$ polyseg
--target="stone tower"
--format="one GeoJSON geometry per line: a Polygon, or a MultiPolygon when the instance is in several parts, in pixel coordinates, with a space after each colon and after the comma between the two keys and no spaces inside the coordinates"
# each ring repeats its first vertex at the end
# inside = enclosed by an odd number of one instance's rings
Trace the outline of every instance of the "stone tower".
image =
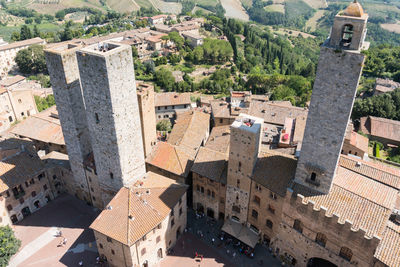
{"type": "Polygon", "coordinates": [[[138,105],[132,56],[130,46],[109,42],[89,46],[77,51],[77,57],[86,106],[87,116],[99,184],[103,192],[103,201],[105,206],[119,189],[136,181],[145,174],[145,166],[140,119],[138,105]]]}
{"type": "Polygon", "coordinates": [[[137,82],[136,84],[137,88],[137,92],[139,109],[141,121],[141,125],[145,158],[151,153],[153,147],[156,143],[157,139],[156,128],[155,101],[154,86],[150,84],[142,82],[137,82]]]}
{"type": "Polygon", "coordinates": [[[45,51],[46,60],[51,80],[54,95],[56,102],[64,137],[75,182],[75,187],[78,197],[87,201],[91,201],[90,192],[87,185],[85,172],[83,165],[84,159],[91,151],[91,146],[86,117],[85,106],[80,83],[76,52],[80,47],[76,45],[62,44],[45,51]]]}
{"type": "Polygon", "coordinates": [[[227,180],[226,201],[225,214],[232,218],[237,218],[241,223],[245,223],[247,220],[248,207],[250,194],[251,180],[252,173],[257,160],[260,148],[263,119],[254,117],[244,114],[240,114],[240,116],[235,120],[231,126],[231,132],[227,180]]]}
{"type": "Polygon", "coordinates": [[[359,81],[364,61],[364,55],[359,51],[368,45],[364,42],[368,15],[363,12],[360,3],[354,2],[344,11],[335,16],[334,23],[330,36],[322,46],[317,70],[305,132],[295,178],[295,182],[302,184],[320,193],[325,194],[329,192],[335,173],[347,126],[353,106],[356,91],[359,81]]]}

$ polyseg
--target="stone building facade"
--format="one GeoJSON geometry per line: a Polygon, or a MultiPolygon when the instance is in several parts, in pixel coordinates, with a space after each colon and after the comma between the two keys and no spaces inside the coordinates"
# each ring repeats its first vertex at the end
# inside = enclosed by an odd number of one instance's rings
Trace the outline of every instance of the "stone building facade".
{"type": "Polygon", "coordinates": [[[1,214],[0,221],[0,225],[7,225],[12,223],[16,223],[39,209],[53,199],[54,195],[52,191],[48,174],[46,173],[46,169],[43,163],[38,156],[29,141],[11,138],[7,140],[2,140],[0,145],[1,149],[1,159],[0,163],[1,167],[0,182],[0,210],[1,214]]]}
{"type": "Polygon", "coordinates": [[[15,63],[15,58],[18,52],[22,49],[28,48],[29,46],[37,44],[37,45],[44,44],[45,44],[45,40],[42,39],[37,37],[37,38],[30,39],[12,43],[5,45],[0,46],[0,79],[5,77],[8,73],[9,71],[14,70],[17,66],[16,61],[15,63]]]}
{"type": "Polygon", "coordinates": [[[164,258],[168,250],[174,246],[177,240],[186,227],[187,218],[186,199],[186,195],[187,185],[179,184],[173,180],[154,173],[148,172],[145,176],[134,185],[129,188],[125,187],[121,188],[120,190],[102,213],[90,226],[94,231],[98,250],[100,255],[103,259],[107,259],[108,264],[112,267],[131,266],[156,266],[159,261],[164,258]],[[115,224],[115,217],[121,218],[120,224],[110,227],[110,225],[115,224]]]}
{"type": "Polygon", "coordinates": [[[231,127],[231,132],[227,178],[225,216],[238,218],[241,223],[247,222],[248,207],[250,195],[251,181],[251,176],[260,150],[261,140],[261,136],[263,120],[252,116],[241,114],[234,122],[231,127]]]}
{"type": "Polygon", "coordinates": [[[307,186],[322,193],[328,193],[335,173],[341,149],[350,117],[358,84],[360,78],[365,56],[360,51],[364,41],[368,15],[364,13],[354,16],[347,8],[344,14],[340,13],[335,17],[331,35],[321,48],[318,65],[308,117],[296,174],[296,182],[307,186]]]}
{"type": "Polygon", "coordinates": [[[132,183],[145,174],[145,166],[141,127],[131,51],[129,46],[110,42],[99,45],[92,45],[77,51],[79,70],[86,108],[87,119],[99,183],[103,191],[102,195],[104,204],[108,203],[119,189],[132,183]]]}
{"type": "Polygon", "coordinates": [[[153,147],[157,141],[156,126],[155,103],[154,105],[155,97],[154,90],[154,86],[150,84],[142,82],[136,82],[138,101],[139,110],[141,121],[141,126],[145,159],[151,152],[153,147]]]}

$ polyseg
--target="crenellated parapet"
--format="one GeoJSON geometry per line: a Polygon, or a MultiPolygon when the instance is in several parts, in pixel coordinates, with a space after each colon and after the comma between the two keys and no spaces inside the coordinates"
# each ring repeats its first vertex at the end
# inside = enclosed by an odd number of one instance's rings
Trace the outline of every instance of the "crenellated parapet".
{"type": "MultiPolygon", "coordinates": [[[[312,200],[308,199],[303,195],[294,193],[291,189],[288,189],[287,199],[290,205],[285,212],[289,215],[293,215],[291,217],[297,213],[302,222],[314,233],[321,232],[328,232],[336,234],[338,239],[342,240],[342,243],[350,242],[352,243],[356,243],[366,248],[376,248],[382,238],[375,235],[371,235],[367,230],[357,226],[353,222],[341,215],[328,210],[328,208],[317,204],[312,200]]],[[[294,216],[293,220],[297,218],[294,216]]]]}

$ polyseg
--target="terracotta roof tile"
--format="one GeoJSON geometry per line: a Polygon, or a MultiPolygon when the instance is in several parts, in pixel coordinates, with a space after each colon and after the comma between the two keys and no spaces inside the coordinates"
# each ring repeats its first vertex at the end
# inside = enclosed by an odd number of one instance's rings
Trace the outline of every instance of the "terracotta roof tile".
{"type": "Polygon", "coordinates": [[[340,166],[348,169],[365,176],[397,189],[400,189],[400,170],[384,166],[385,165],[364,161],[360,159],[356,159],[352,157],[344,155],[341,155],[339,160],[340,166]]]}
{"type": "Polygon", "coordinates": [[[337,214],[340,222],[343,223],[347,220],[351,221],[355,230],[361,228],[366,230],[367,236],[371,237],[374,235],[382,237],[388,220],[395,202],[397,195],[397,190],[342,167],[339,167],[337,174],[334,179],[330,192],[325,195],[320,195],[314,194],[304,186],[295,183],[293,187],[294,193],[298,193],[305,196],[304,201],[306,203],[312,200],[315,204],[315,208],[326,207],[328,215],[337,214]]]}
{"type": "Polygon", "coordinates": [[[3,80],[0,81],[0,86],[8,87],[14,84],[22,81],[26,79],[26,78],[20,75],[16,75],[16,76],[3,80]]]}
{"type": "Polygon", "coordinates": [[[14,153],[10,156],[6,157],[0,161],[0,192],[3,192],[18,185],[35,176],[39,174],[44,169],[44,165],[38,156],[32,148],[27,147],[25,142],[23,151],[18,145],[18,152],[14,153]]]}
{"type": "Polygon", "coordinates": [[[284,196],[289,185],[294,178],[295,173],[297,164],[297,160],[292,156],[275,152],[270,151],[268,152],[261,152],[258,159],[253,173],[252,178],[255,182],[264,186],[273,192],[281,196],[284,196]]]}
{"type": "Polygon", "coordinates": [[[65,145],[64,136],[63,138],[62,128],[59,121],[56,106],[50,108],[37,114],[33,115],[22,121],[9,130],[11,133],[20,136],[48,143],[51,143],[61,145],[65,145]]]}
{"type": "Polygon", "coordinates": [[[166,93],[156,93],[155,96],[155,107],[178,105],[185,105],[183,104],[190,105],[191,103],[190,98],[190,94],[188,93],[182,93],[168,92],[166,93]]]}
{"type": "Polygon", "coordinates": [[[376,252],[374,256],[376,258],[387,266],[394,267],[400,266],[400,226],[396,225],[389,221],[388,224],[383,234],[382,240],[379,244],[377,248],[376,252]]]}
{"type": "Polygon", "coordinates": [[[290,118],[294,119],[298,117],[307,117],[308,113],[308,109],[298,107],[290,106],[283,104],[276,103],[270,102],[263,102],[255,100],[252,100],[250,106],[248,114],[252,116],[258,117],[264,119],[264,123],[269,123],[273,124],[284,125],[285,118],[290,118]]]}
{"type": "Polygon", "coordinates": [[[229,153],[230,139],[230,125],[224,125],[226,126],[222,126],[214,127],[212,130],[205,146],[206,148],[223,153],[229,153]]]}
{"type": "Polygon", "coordinates": [[[226,154],[211,150],[205,147],[201,147],[199,151],[192,167],[191,171],[208,178],[217,182],[221,182],[221,177],[223,177],[223,172],[227,170],[227,165],[228,155],[226,154]]]}
{"type": "Polygon", "coordinates": [[[0,46],[0,51],[2,51],[16,48],[33,45],[36,44],[44,44],[45,42],[46,41],[38,37],[30,39],[21,41],[20,41],[8,44],[9,45],[0,46]]]}
{"type": "Polygon", "coordinates": [[[364,133],[369,134],[373,136],[384,138],[396,142],[400,142],[400,121],[393,120],[377,117],[370,116],[361,118],[361,129],[364,133]]]}
{"type": "Polygon", "coordinates": [[[185,177],[187,176],[190,170],[192,162],[195,159],[189,155],[184,151],[178,147],[164,142],[159,142],[156,146],[152,151],[152,152],[149,156],[146,161],[147,163],[167,171],[180,176],[185,177]]]}
{"type": "Polygon", "coordinates": [[[185,193],[188,186],[177,183],[173,180],[151,172],[147,172],[144,179],[129,188],[123,187],[110,202],[107,206],[111,209],[106,208],[102,212],[91,225],[90,228],[122,243],[131,246],[142,237],[160,224],[167,216],[185,193]]]}
{"type": "Polygon", "coordinates": [[[194,157],[202,143],[206,138],[208,134],[210,121],[210,115],[200,111],[191,110],[191,111],[182,112],[178,113],[177,119],[173,128],[168,138],[167,143],[178,146],[194,157]]]}

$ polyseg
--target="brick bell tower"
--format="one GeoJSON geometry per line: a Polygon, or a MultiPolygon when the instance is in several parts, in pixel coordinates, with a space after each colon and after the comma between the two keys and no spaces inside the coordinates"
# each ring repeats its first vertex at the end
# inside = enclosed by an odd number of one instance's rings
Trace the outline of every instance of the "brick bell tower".
{"type": "Polygon", "coordinates": [[[320,193],[325,194],[329,192],[336,170],[347,126],[351,113],[357,88],[361,74],[365,56],[359,51],[367,49],[369,44],[364,42],[368,16],[357,1],[353,1],[345,10],[338,13],[335,17],[330,36],[321,47],[316,77],[312,94],[310,108],[295,178],[295,182],[308,187],[320,193]]]}

